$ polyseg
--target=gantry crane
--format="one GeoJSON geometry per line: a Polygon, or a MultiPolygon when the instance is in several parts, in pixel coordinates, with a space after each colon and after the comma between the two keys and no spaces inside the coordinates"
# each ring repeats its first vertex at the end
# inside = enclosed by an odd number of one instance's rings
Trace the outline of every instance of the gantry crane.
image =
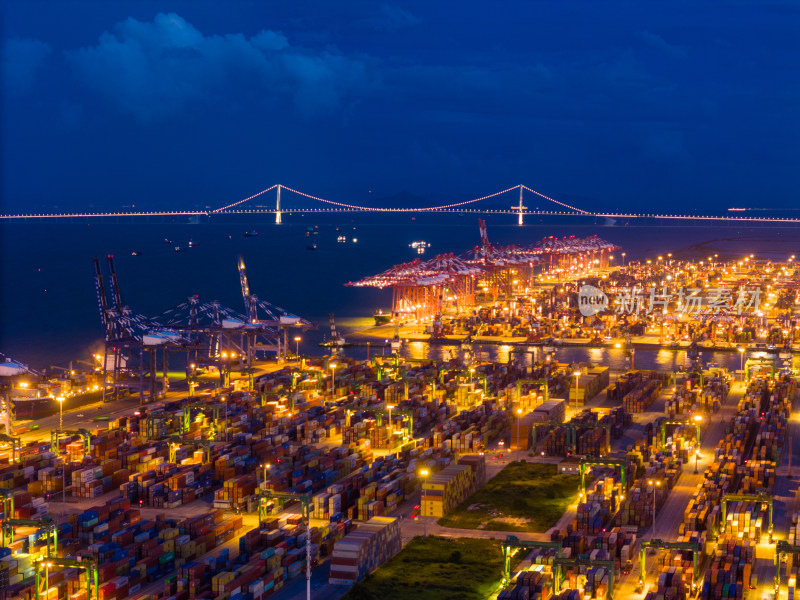
{"type": "Polygon", "coordinates": [[[4,433],[0,433],[0,442],[10,443],[12,448],[12,462],[16,462],[21,459],[21,439],[18,437],[12,436],[4,433]],[[18,458],[18,454],[20,455],[18,458]]]}
{"type": "Polygon", "coordinates": [[[626,470],[629,468],[627,462],[623,460],[607,459],[596,457],[585,457],[580,460],[580,483],[581,491],[585,494],[586,490],[585,481],[585,477],[587,466],[595,466],[593,465],[619,467],[621,471],[621,481],[623,494],[627,492],[626,479],[626,470]]]}
{"type": "Polygon", "coordinates": [[[181,407],[183,411],[183,416],[182,433],[186,433],[190,430],[191,422],[191,409],[197,409],[201,411],[211,409],[213,412],[213,418],[215,423],[219,421],[220,404],[196,403],[184,403],[181,407]]]}
{"type": "Polygon", "coordinates": [[[58,544],[57,523],[51,518],[46,516],[39,519],[21,519],[5,518],[0,521],[0,529],[2,529],[2,546],[6,547],[6,542],[7,536],[10,537],[10,541],[13,542],[14,536],[14,527],[34,527],[38,530],[45,530],[47,549],[47,555],[52,556],[57,555],[58,549],[58,544]],[[51,537],[53,548],[52,553],[51,551],[51,537]]]}
{"type": "MultiPolygon", "coordinates": [[[[42,596],[41,583],[41,572],[52,567],[80,568],[84,570],[86,575],[86,588],[87,600],[99,599],[99,576],[97,563],[97,559],[89,555],[86,555],[79,558],[64,557],[64,558],[53,557],[41,558],[36,561],[35,575],[36,587],[35,585],[36,600],[41,600],[42,596]],[[94,589],[94,596],[92,596],[92,589],[94,589]]],[[[44,598],[48,598],[46,589],[44,592],[44,598]]]]}
{"type": "Polygon", "coordinates": [[[612,560],[593,560],[586,558],[579,557],[573,558],[563,558],[557,557],[553,559],[554,594],[558,594],[561,590],[562,574],[564,567],[579,567],[584,566],[589,568],[596,567],[606,568],[609,572],[608,585],[608,596],[609,600],[613,599],[614,582],[615,574],[615,562],[612,560]]]}
{"type": "Polygon", "coordinates": [[[774,579],[774,586],[777,599],[777,595],[781,581],[780,574],[780,565],[783,556],[790,554],[800,554],[800,545],[792,545],[783,540],[779,540],[776,545],[774,562],[776,569],[774,579]]]}
{"type": "Polygon", "coordinates": [[[84,447],[84,456],[91,454],[91,435],[89,431],[82,428],[75,430],[65,430],[55,429],[51,431],[51,452],[58,454],[59,446],[59,440],[61,435],[70,436],[76,435],[80,437],[84,447]]]}
{"type": "Polygon", "coordinates": [[[374,413],[378,425],[382,425],[382,415],[399,415],[403,416],[403,420],[408,420],[408,435],[413,438],[413,412],[402,409],[393,409],[391,410],[379,408],[368,408],[364,410],[374,413]]]}
{"type": "Polygon", "coordinates": [[[2,500],[3,516],[5,518],[13,518],[15,512],[13,491],[9,489],[0,488],[0,500],[2,500]]]}
{"type": "Polygon", "coordinates": [[[666,444],[666,425],[690,425],[694,427],[696,431],[696,441],[698,448],[700,444],[700,429],[699,424],[688,419],[666,419],[661,422],[661,448],[664,448],[666,444]]]}
{"type": "Polygon", "coordinates": [[[303,517],[306,523],[306,542],[305,546],[306,552],[306,590],[307,600],[311,600],[311,553],[310,530],[310,508],[313,498],[312,494],[303,494],[281,493],[268,490],[257,493],[259,504],[258,511],[260,524],[267,517],[275,500],[282,503],[293,502],[300,502],[303,508],[303,517]]]}
{"type": "Polygon", "coordinates": [[[768,533],[772,539],[773,525],[773,497],[764,490],[760,489],[755,494],[729,493],[723,494],[721,498],[721,510],[720,533],[725,533],[727,510],[727,505],[729,501],[737,501],[757,503],[766,504],[768,507],[768,518],[769,522],[768,533]]]}
{"type": "Polygon", "coordinates": [[[639,586],[643,586],[646,567],[646,548],[661,549],[690,550],[693,554],[693,578],[692,585],[694,590],[700,577],[699,561],[702,548],[699,542],[667,542],[660,539],[653,539],[641,543],[639,555],[640,565],[639,586]]]}
{"type": "Polygon", "coordinates": [[[539,549],[553,551],[558,555],[559,551],[563,548],[562,542],[542,542],[530,540],[521,540],[515,536],[507,536],[502,548],[504,557],[504,573],[503,580],[504,584],[510,580],[511,570],[511,559],[518,549],[532,550],[539,549]]]}
{"type": "Polygon", "coordinates": [[[187,445],[195,447],[200,446],[203,448],[203,463],[207,464],[211,462],[211,452],[212,442],[208,440],[198,440],[182,438],[176,435],[170,436],[169,451],[170,463],[176,463],[176,445],[187,445]]]}
{"type": "Polygon", "coordinates": [[[537,386],[541,389],[543,389],[544,402],[547,402],[549,398],[548,383],[545,379],[520,379],[516,381],[517,395],[518,400],[521,396],[522,385],[526,385],[537,386]]]}

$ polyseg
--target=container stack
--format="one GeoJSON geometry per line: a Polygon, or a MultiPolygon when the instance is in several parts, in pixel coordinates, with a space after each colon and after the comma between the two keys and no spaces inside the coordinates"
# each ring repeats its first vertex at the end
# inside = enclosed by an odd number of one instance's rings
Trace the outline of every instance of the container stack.
{"type": "Polygon", "coordinates": [[[427,478],[423,483],[423,500],[420,515],[427,517],[443,517],[464,500],[476,489],[476,472],[468,465],[462,464],[448,466],[438,473],[427,478]]]}
{"type": "Polygon", "coordinates": [[[400,551],[402,544],[398,519],[383,517],[376,517],[361,525],[355,530],[345,536],[335,544],[332,552],[329,583],[334,584],[352,585],[379,567],[400,551]]]}

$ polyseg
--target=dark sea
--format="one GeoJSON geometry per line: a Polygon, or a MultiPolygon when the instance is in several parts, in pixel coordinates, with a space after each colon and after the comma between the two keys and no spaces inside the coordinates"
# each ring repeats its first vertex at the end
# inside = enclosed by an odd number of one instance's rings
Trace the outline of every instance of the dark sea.
{"type": "MultiPolygon", "coordinates": [[[[102,347],[102,331],[92,259],[99,258],[105,271],[105,255],[114,255],[123,300],[134,312],[153,317],[197,294],[202,302],[215,300],[242,313],[244,308],[237,266],[238,253],[245,259],[251,292],[276,305],[318,323],[318,328],[304,334],[300,350],[307,354],[322,354],[325,350],[317,345],[329,333],[328,314],[334,312],[337,326],[343,333],[370,325],[374,310],[391,308],[391,291],[347,287],[343,284],[384,270],[392,265],[442,253],[462,253],[479,244],[477,215],[407,213],[401,214],[343,213],[323,215],[284,215],[284,224],[276,225],[270,214],[252,218],[225,216],[208,223],[16,222],[0,221],[0,288],[0,352],[38,369],[88,357],[102,347]],[[421,258],[408,244],[421,239],[432,245],[421,258]],[[244,237],[245,231],[258,231],[257,237],[244,237]],[[316,228],[318,234],[306,236],[307,228],[316,228]],[[347,236],[347,243],[336,242],[340,235],[347,236]]],[[[514,215],[485,216],[490,240],[495,245],[530,244],[546,236],[596,235],[620,245],[627,261],[649,258],[672,251],[674,257],[741,257],[751,254],[783,261],[791,254],[800,255],[800,226],[709,225],[703,222],[611,221],[584,217],[527,217],[526,225],[518,226],[514,215]]],[[[591,360],[622,368],[622,351],[597,349],[558,350],[560,360],[591,360]]],[[[455,349],[411,343],[405,350],[409,355],[438,357],[455,349]]],[[[684,358],[664,351],[635,357],[642,368],[684,358]]],[[[486,357],[504,358],[505,347],[482,348],[486,357]]],[[[723,363],[738,358],[721,353],[708,359],[723,363]]],[[[346,352],[362,358],[367,349],[354,347],[346,352]]]]}

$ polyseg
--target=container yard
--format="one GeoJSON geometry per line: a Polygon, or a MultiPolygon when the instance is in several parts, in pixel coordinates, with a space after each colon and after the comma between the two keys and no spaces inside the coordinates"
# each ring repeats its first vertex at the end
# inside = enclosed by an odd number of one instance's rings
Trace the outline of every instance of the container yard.
{"type": "MultiPolygon", "coordinates": [[[[205,374],[187,373],[187,390],[158,389],[155,358],[146,369],[150,381],[136,393],[110,385],[96,416],[77,414],[83,407],[13,427],[0,438],[0,496],[3,511],[0,600],[161,600],[289,598],[311,588],[312,579],[335,598],[403,571],[396,590],[422,576],[396,565],[409,560],[403,546],[431,552],[428,562],[447,575],[430,588],[466,590],[467,571],[477,569],[468,554],[475,546],[508,559],[470,585],[481,597],[599,599],[639,594],[645,600],[749,600],[751,588],[793,593],[799,564],[797,508],[785,501],[798,493],[791,469],[796,374],[779,360],[741,354],[741,369],[735,373],[703,361],[688,347],[685,364],[661,369],[636,369],[630,331],[654,326],[646,321],[628,325],[624,343],[630,356],[625,369],[559,360],[556,340],[583,339],[582,323],[546,320],[570,306],[568,284],[551,284],[528,297],[514,286],[509,269],[498,265],[518,251],[496,248],[494,270],[483,271],[469,257],[438,259],[392,275],[414,279],[420,270],[443,269],[455,277],[467,300],[485,303],[478,308],[457,305],[426,334],[476,336],[440,360],[381,353],[362,360],[337,352],[321,357],[288,356],[285,336],[258,328],[282,352],[258,368],[248,341],[209,327],[204,335],[220,336],[229,349],[204,365],[205,374]],[[499,343],[509,337],[525,340],[500,360],[484,360],[479,343],[499,343]],[[530,347],[532,318],[552,337],[530,347]],[[465,530],[506,542],[471,539],[465,530]]],[[[599,240],[562,245],[583,258],[608,250],[599,240]]],[[[620,333],[621,324],[606,314],[592,326],[596,332],[620,333]]],[[[405,303],[422,289],[400,293],[394,318],[412,319],[405,303]]],[[[627,274],[665,275],[670,268],[635,265],[627,274]]],[[[417,319],[437,317],[438,304],[420,306],[417,319]]],[[[614,275],[604,257],[603,276],[614,275]]]]}

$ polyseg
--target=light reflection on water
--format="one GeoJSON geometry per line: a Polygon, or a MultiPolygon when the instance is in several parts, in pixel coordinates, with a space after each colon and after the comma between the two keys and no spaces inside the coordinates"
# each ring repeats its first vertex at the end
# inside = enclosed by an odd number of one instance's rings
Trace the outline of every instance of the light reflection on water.
{"type": "MultiPolygon", "coordinates": [[[[588,347],[572,347],[554,346],[553,360],[562,363],[586,363],[597,366],[607,366],[616,371],[631,369],[631,362],[624,349],[588,347]]],[[[473,345],[469,351],[471,358],[477,359],[480,351],[481,360],[502,363],[507,363],[510,355],[528,367],[545,356],[543,348],[531,346],[489,345],[473,345]]],[[[661,349],[639,349],[634,352],[635,366],[638,369],[653,369],[667,371],[689,366],[690,362],[685,350],[661,349]]],[[[421,341],[403,343],[400,353],[402,357],[414,360],[431,359],[441,361],[447,361],[457,357],[463,357],[464,351],[460,345],[429,344],[421,341]]],[[[732,371],[740,369],[742,358],[738,352],[700,351],[700,359],[704,366],[711,364],[718,365],[732,371]]],[[[349,356],[359,359],[366,358],[366,347],[350,347],[344,352],[349,356]]],[[[743,357],[767,358],[776,356],[765,352],[751,352],[743,357]]],[[[391,350],[373,346],[369,355],[391,354],[391,350]]],[[[800,362],[800,357],[795,357],[795,363],[800,362]]]]}

